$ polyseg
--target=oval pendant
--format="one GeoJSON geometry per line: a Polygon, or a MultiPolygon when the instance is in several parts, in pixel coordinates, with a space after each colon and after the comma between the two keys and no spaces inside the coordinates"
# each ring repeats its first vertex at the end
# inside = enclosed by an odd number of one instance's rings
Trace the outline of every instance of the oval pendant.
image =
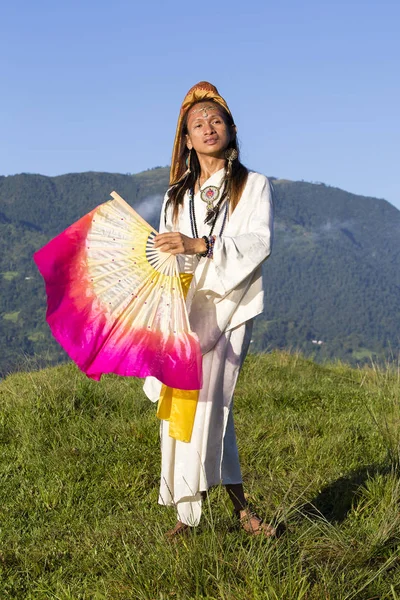
{"type": "Polygon", "coordinates": [[[219,194],[219,188],[215,186],[208,186],[202,190],[201,191],[201,199],[205,202],[206,202],[208,206],[212,205],[218,200],[219,194]]]}

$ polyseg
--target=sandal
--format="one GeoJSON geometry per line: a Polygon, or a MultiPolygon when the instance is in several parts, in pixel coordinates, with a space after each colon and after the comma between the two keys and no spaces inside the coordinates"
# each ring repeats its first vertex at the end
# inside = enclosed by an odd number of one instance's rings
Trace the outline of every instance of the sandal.
{"type": "Polygon", "coordinates": [[[264,522],[263,519],[258,516],[256,512],[249,507],[244,508],[246,509],[238,510],[234,511],[236,517],[239,521],[240,527],[250,535],[254,536],[263,535],[268,538],[276,537],[277,532],[276,528],[271,525],[264,522]],[[246,513],[240,516],[242,512],[246,513]]]}
{"type": "Polygon", "coordinates": [[[167,540],[171,541],[175,540],[180,537],[186,535],[190,532],[191,528],[190,526],[180,521],[178,521],[173,529],[170,530],[166,532],[165,537],[166,535],[167,540]]]}

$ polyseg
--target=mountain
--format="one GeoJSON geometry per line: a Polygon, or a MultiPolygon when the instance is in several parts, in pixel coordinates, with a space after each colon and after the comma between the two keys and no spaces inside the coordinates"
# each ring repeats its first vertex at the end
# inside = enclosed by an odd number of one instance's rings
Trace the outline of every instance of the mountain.
{"type": "MultiPolygon", "coordinates": [[[[336,358],[355,364],[371,360],[383,361],[397,358],[400,330],[400,211],[384,200],[359,196],[326,185],[291,181],[272,178],[275,190],[275,242],[272,256],[265,264],[266,293],[264,314],[256,320],[252,349],[258,351],[280,348],[298,349],[319,361],[336,358]]],[[[114,189],[137,209],[142,216],[157,226],[162,197],[167,187],[169,169],[160,167],[138,174],[82,173],[51,177],[29,174],[0,177],[0,373],[57,363],[67,357],[52,338],[45,321],[45,298],[42,280],[32,260],[33,252],[62,230],[99,204],[109,199],[109,193],[114,189]]]]}
{"type": "Polygon", "coordinates": [[[258,324],[257,347],[261,349],[270,346],[295,347],[317,358],[340,358],[353,363],[367,359],[372,356],[389,359],[397,355],[400,335],[400,211],[384,200],[354,195],[332,187],[307,183],[278,180],[275,184],[276,194],[276,241],[273,255],[265,270],[267,281],[265,321],[258,324]]]}

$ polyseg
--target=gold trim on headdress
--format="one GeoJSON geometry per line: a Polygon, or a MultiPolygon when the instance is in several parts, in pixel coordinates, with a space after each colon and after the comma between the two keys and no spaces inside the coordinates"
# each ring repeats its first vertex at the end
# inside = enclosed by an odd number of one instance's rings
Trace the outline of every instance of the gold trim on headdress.
{"type": "Polygon", "coordinates": [[[185,97],[180,110],[177,126],[173,149],[170,172],[170,185],[173,185],[181,179],[185,171],[185,164],[180,164],[180,159],[183,148],[186,142],[183,140],[181,135],[184,117],[192,105],[202,100],[212,99],[220,105],[232,116],[227,104],[223,97],[219,95],[217,88],[213,85],[204,81],[198,83],[189,90],[185,97]]]}

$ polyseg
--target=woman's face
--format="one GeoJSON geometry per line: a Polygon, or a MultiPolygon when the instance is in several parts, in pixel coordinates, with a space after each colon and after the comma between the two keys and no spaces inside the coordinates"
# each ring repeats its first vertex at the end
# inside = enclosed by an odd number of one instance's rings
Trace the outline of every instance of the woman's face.
{"type": "Polygon", "coordinates": [[[222,158],[226,149],[236,133],[234,126],[229,127],[225,120],[223,112],[216,104],[205,101],[194,105],[188,112],[186,143],[189,149],[194,149],[198,155],[212,156],[222,158]]]}

